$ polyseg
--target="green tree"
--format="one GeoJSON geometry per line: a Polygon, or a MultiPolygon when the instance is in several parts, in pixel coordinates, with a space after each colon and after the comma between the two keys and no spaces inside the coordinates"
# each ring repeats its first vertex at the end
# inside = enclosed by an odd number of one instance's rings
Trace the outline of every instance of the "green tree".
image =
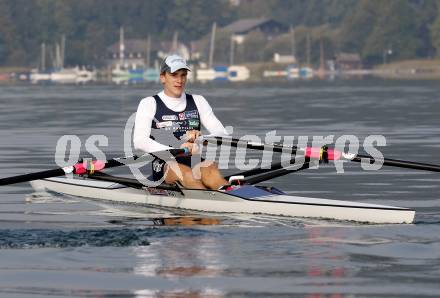
{"type": "Polygon", "coordinates": [[[418,50],[422,44],[421,40],[418,35],[418,25],[415,19],[415,11],[406,0],[394,0],[392,1],[382,1],[376,2],[378,15],[373,29],[369,35],[365,40],[365,44],[362,48],[362,55],[371,62],[376,63],[380,63],[385,55],[391,54],[389,58],[393,59],[401,59],[416,58],[418,50]]]}
{"type": "Polygon", "coordinates": [[[8,2],[2,1],[4,2],[0,2],[0,64],[6,64],[10,53],[11,47],[14,41],[15,32],[14,27],[11,21],[10,7],[8,2]]]}
{"type": "Polygon", "coordinates": [[[377,2],[370,0],[360,0],[353,14],[347,17],[341,25],[340,32],[339,42],[340,46],[339,47],[341,51],[346,52],[359,52],[361,51],[366,39],[372,32],[376,22],[378,13],[376,6],[377,2]]]}
{"type": "MultiPolygon", "coordinates": [[[[106,55],[106,48],[119,40],[119,27],[124,26],[126,38],[146,39],[149,34],[156,40],[170,40],[175,30],[179,31],[179,40],[187,43],[208,38],[213,21],[217,22],[218,28],[238,19],[264,17],[271,18],[282,23],[294,25],[298,30],[296,37],[297,55],[301,60],[305,59],[305,32],[311,33],[311,58],[315,63],[319,56],[319,40],[324,39],[326,53],[342,51],[361,53],[364,59],[371,63],[380,63],[385,49],[392,47],[393,51],[392,59],[405,59],[419,57],[427,57],[440,52],[439,13],[439,1],[409,0],[299,0],[292,1],[280,0],[242,0],[240,6],[231,6],[227,0],[163,0],[157,1],[127,0],[0,0],[0,64],[7,65],[37,66],[40,55],[40,44],[45,41],[49,55],[53,55],[54,43],[60,43],[61,35],[67,36],[65,65],[102,64],[106,55]]],[[[271,60],[274,52],[290,52],[290,43],[287,37],[284,41],[276,38],[270,41],[264,41],[257,33],[241,46],[236,48],[237,63],[240,62],[240,52],[243,61],[271,60]]],[[[215,61],[229,62],[230,33],[223,34],[217,31],[215,61]]]]}
{"type": "Polygon", "coordinates": [[[437,1],[438,4],[437,9],[437,14],[436,18],[434,22],[430,28],[430,33],[433,47],[435,48],[437,57],[440,58],[440,1],[437,1]]]}
{"type": "Polygon", "coordinates": [[[227,9],[227,2],[223,1],[187,0],[175,0],[168,14],[167,18],[168,36],[172,36],[174,29],[184,34],[180,34],[182,40],[189,41],[200,38],[206,34],[210,29],[213,22],[215,21],[219,27],[228,22],[231,18],[232,14],[227,9]]]}
{"type": "Polygon", "coordinates": [[[358,0],[297,0],[293,1],[279,0],[242,0],[240,5],[237,9],[238,16],[242,18],[248,18],[271,17],[280,22],[293,25],[306,25],[310,26],[319,25],[327,23],[334,24],[339,24],[346,16],[351,14],[358,0]]]}

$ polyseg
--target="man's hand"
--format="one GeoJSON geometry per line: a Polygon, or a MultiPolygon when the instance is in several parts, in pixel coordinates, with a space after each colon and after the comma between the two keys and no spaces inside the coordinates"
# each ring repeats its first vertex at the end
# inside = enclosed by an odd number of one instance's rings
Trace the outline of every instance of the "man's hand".
{"type": "Polygon", "coordinates": [[[194,143],[197,138],[201,135],[200,131],[196,130],[190,130],[192,131],[187,131],[184,137],[185,142],[194,143]]]}
{"type": "Polygon", "coordinates": [[[187,142],[183,144],[179,147],[182,148],[187,148],[189,152],[190,156],[191,155],[198,153],[199,146],[197,144],[189,142],[187,142]]]}

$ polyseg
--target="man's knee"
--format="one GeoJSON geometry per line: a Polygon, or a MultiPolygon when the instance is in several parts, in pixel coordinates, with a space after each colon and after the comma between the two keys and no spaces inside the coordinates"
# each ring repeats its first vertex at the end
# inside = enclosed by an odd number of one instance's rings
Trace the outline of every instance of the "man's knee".
{"type": "Polygon", "coordinates": [[[205,161],[200,164],[200,170],[202,174],[207,174],[215,172],[218,172],[218,167],[216,163],[212,161],[205,161]]]}
{"type": "Polygon", "coordinates": [[[191,170],[188,166],[180,164],[176,162],[168,162],[165,167],[165,171],[166,175],[168,181],[175,181],[177,180],[182,181],[186,176],[190,175],[192,176],[191,170]]]}

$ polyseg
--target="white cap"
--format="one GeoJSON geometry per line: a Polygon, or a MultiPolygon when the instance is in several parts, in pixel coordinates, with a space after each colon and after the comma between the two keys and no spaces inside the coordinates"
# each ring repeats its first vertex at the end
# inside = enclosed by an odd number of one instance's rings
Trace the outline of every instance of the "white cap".
{"type": "Polygon", "coordinates": [[[185,59],[178,55],[171,55],[167,57],[166,58],[162,63],[160,71],[161,73],[168,72],[173,73],[180,69],[186,69],[189,71],[191,71],[185,59]]]}

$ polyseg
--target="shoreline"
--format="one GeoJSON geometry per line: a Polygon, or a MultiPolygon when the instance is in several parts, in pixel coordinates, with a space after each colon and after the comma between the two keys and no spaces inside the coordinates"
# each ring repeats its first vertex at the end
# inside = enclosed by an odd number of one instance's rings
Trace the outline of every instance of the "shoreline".
{"type": "Polygon", "coordinates": [[[389,79],[440,79],[440,59],[420,59],[416,60],[409,60],[394,62],[388,64],[376,66],[376,67],[372,69],[373,74],[377,76],[389,79]]]}
{"type": "MultiPolygon", "coordinates": [[[[342,78],[372,76],[385,79],[424,80],[440,80],[440,59],[419,59],[417,60],[408,60],[393,62],[381,65],[377,65],[371,69],[365,69],[330,72],[326,71],[322,72],[315,70],[315,78],[321,78],[336,76],[342,78]]],[[[246,63],[240,64],[250,69],[250,76],[248,82],[278,81],[282,77],[278,77],[271,78],[267,77],[263,77],[264,70],[275,70],[283,71],[287,69],[288,64],[279,64],[272,62],[260,62],[258,63],[246,63]]],[[[11,83],[13,74],[18,73],[26,73],[30,71],[30,68],[24,67],[4,66],[0,66],[0,83],[11,83]]]]}

